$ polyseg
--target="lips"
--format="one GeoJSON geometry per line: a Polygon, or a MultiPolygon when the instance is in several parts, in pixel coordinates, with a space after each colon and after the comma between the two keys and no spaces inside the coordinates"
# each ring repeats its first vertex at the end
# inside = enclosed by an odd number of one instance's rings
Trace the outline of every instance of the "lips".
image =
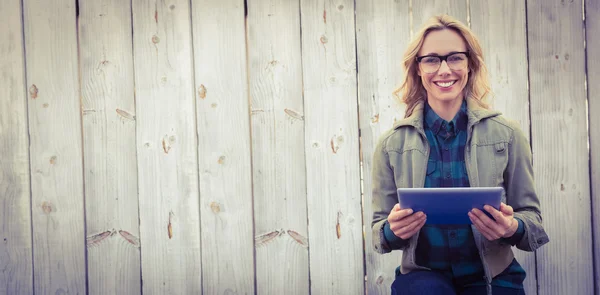
{"type": "Polygon", "coordinates": [[[451,81],[436,81],[433,83],[440,87],[445,88],[447,88],[453,86],[457,81],[458,80],[455,80],[451,81]]]}

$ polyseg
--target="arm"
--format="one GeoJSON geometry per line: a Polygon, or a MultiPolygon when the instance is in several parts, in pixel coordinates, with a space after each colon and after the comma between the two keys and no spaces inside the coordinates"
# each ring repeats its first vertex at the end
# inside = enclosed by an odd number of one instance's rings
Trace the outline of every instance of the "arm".
{"type": "Polygon", "coordinates": [[[540,208],[540,203],[535,190],[532,161],[532,156],[528,142],[521,130],[514,124],[513,136],[508,148],[508,163],[504,174],[507,202],[514,210],[514,217],[522,222],[523,226],[523,233],[521,238],[517,241],[513,240],[518,248],[525,251],[534,251],[541,246],[547,243],[549,239],[542,225],[542,220],[540,208]]]}
{"type": "Polygon", "coordinates": [[[390,165],[388,155],[384,148],[387,137],[383,136],[379,139],[373,156],[372,179],[373,190],[372,191],[372,197],[373,219],[372,223],[373,237],[373,245],[375,250],[380,254],[391,252],[392,250],[405,248],[408,244],[408,240],[401,239],[395,236],[387,220],[389,213],[397,202],[397,196],[393,170],[390,165]]]}

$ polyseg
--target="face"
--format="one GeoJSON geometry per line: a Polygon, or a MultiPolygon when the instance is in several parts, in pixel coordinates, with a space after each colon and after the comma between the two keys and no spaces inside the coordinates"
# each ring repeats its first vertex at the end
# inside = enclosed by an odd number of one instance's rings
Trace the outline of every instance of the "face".
{"type": "MultiPolygon", "coordinates": [[[[450,56],[447,61],[442,61],[438,70],[431,73],[426,73],[431,71],[431,60],[423,59],[418,65],[418,74],[427,93],[427,98],[430,104],[447,104],[458,101],[462,101],[463,96],[463,92],[468,80],[468,58],[464,67],[456,66],[461,64],[460,57],[450,56]],[[426,61],[430,63],[427,71],[426,61]]],[[[445,29],[444,30],[432,31],[425,37],[423,44],[417,56],[419,57],[431,55],[445,56],[455,52],[467,52],[466,44],[461,35],[453,30],[445,29]]]]}

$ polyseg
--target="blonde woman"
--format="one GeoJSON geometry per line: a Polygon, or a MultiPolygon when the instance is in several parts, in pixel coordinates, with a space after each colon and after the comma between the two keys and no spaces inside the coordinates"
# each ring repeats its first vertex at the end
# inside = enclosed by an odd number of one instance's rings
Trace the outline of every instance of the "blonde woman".
{"type": "Polygon", "coordinates": [[[449,15],[432,17],[409,45],[404,57],[405,79],[398,92],[407,107],[405,117],[379,139],[373,158],[373,238],[376,251],[386,253],[395,250],[403,250],[403,256],[392,287],[392,294],[524,294],[523,284],[526,274],[514,257],[511,246],[527,251],[533,251],[550,241],[543,228],[539,202],[534,186],[530,146],[518,126],[486,106],[485,99],[490,90],[487,72],[479,42],[469,28],[449,15]],[[426,225],[426,214],[398,207],[396,191],[398,187],[470,187],[504,187],[505,193],[499,210],[486,206],[493,219],[477,209],[468,213],[473,225],[426,225]]]}

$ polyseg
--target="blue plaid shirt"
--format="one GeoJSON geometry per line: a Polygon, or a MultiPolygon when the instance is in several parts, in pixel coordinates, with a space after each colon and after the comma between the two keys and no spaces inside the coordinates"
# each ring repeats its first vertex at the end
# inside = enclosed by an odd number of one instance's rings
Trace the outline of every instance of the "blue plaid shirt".
{"type": "MultiPolygon", "coordinates": [[[[483,267],[470,225],[426,225],[421,230],[418,241],[416,252],[416,263],[446,275],[459,288],[486,284],[483,267]]],[[[424,120],[425,133],[431,148],[425,181],[425,187],[470,187],[464,160],[468,119],[466,104],[464,100],[461,108],[452,121],[448,122],[441,118],[425,103],[424,120]]],[[[522,289],[525,272],[515,259],[510,266],[502,273],[492,280],[492,285],[522,289]]],[[[395,248],[407,242],[395,236],[387,223],[384,229],[386,240],[395,248]]],[[[505,240],[514,246],[524,233],[522,221],[519,220],[519,228],[513,238],[505,240]]]]}

